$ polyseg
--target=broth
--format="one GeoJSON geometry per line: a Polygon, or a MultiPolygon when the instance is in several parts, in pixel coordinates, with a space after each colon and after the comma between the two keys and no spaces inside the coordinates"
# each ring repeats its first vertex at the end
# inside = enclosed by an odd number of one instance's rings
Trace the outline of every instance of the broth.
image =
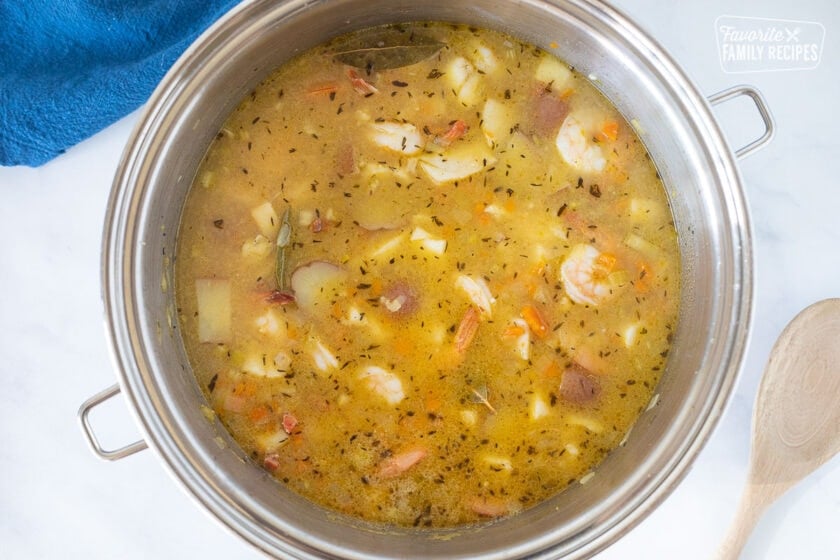
{"type": "Polygon", "coordinates": [[[229,117],[201,165],[183,211],[176,262],[177,301],[184,342],[193,370],[213,410],[243,449],[287,487],[328,508],[372,521],[423,527],[453,526],[513,514],[589,477],[607,453],[620,444],[639,414],[647,407],[664,366],[677,316],[680,266],[677,239],[664,188],[634,129],[587,79],[549,53],[497,32],[435,22],[368,30],[312,50],[286,63],[256,88],[229,117]]]}

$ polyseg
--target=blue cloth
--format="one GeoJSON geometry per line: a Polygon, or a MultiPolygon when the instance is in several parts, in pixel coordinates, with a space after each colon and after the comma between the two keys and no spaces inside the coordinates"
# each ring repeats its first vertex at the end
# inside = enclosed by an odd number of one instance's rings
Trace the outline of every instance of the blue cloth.
{"type": "Polygon", "coordinates": [[[0,0],[0,165],[41,165],[132,111],[144,103],[167,70],[196,37],[238,1],[232,0],[0,0]]]}

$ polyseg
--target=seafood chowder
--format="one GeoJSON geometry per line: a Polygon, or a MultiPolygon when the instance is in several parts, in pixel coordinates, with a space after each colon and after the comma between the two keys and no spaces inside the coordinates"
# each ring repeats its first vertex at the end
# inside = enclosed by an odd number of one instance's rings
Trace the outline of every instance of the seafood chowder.
{"type": "Polygon", "coordinates": [[[500,33],[452,25],[425,23],[375,29],[340,38],[291,60],[260,84],[227,119],[200,167],[183,211],[176,264],[177,300],[183,339],[195,374],[208,399],[207,417],[218,417],[253,460],[294,491],[330,509],[375,522],[424,527],[456,526],[514,514],[591,477],[606,454],[619,445],[640,413],[649,405],[666,361],[678,308],[680,267],[677,238],[663,184],[633,128],[588,80],[551,54],[500,33]]]}

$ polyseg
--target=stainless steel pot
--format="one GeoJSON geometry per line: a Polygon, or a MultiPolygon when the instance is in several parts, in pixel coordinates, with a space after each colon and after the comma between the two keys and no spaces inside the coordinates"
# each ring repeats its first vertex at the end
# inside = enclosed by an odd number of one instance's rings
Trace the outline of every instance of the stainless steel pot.
{"type": "Polygon", "coordinates": [[[242,4],[204,34],[174,66],[152,96],[125,151],[114,182],[106,224],[103,251],[103,293],[119,383],[86,402],[79,411],[83,427],[95,451],[106,459],[118,459],[150,445],[178,480],[208,510],[252,544],[270,554],[299,558],[332,557],[360,558],[585,557],[607,546],[646,516],[679,482],[713,430],[729,398],[746,344],[751,312],[752,260],[750,229],[735,159],[710,112],[710,104],[743,94],[753,98],[768,127],[763,137],[735,153],[743,157],[772,137],[772,121],[758,92],[744,86],[705,100],[668,55],[623,15],[597,0],[293,0],[286,2],[258,1],[242,4]],[[176,325],[171,272],[181,209],[198,164],[230,110],[270,71],[294,55],[341,33],[381,23],[416,20],[449,20],[498,29],[545,48],[555,41],[558,53],[578,69],[591,76],[627,118],[636,122],[665,182],[675,216],[683,257],[681,319],[655,403],[638,421],[627,443],[608,456],[587,485],[577,484],[552,499],[514,517],[483,526],[456,530],[422,531],[373,526],[322,510],[284,488],[246,458],[219,423],[209,423],[199,408],[205,400],[193,378],[176,325]],[[122,389],[143,432],[145,440],[114,451],[102,450],[87,419],[91,409],[122,389]]]}

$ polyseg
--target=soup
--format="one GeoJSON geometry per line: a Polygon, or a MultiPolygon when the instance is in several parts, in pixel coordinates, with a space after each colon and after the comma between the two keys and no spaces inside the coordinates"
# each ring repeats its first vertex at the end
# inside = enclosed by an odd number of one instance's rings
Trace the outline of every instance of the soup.
{"type": "Polygon", "coordinates": [[[608,452],[621,444],[636,418],[651,402],[667,357],[679,299],[678,243],[664,188],[635,130],[587,79],[549,53],[497,32],[433,22],[373,29],[338,39],[291,60],[260,84],[228,118],[201,165],[183,210],[176,262],[177,302],[183,339],[194,373],[208,400],[207,416],[218,417],[253,460],[292,490],[332,510],[376,522],[425,527],[455,526],[515,514],[576,483],[585,483],[608,452]]]}

